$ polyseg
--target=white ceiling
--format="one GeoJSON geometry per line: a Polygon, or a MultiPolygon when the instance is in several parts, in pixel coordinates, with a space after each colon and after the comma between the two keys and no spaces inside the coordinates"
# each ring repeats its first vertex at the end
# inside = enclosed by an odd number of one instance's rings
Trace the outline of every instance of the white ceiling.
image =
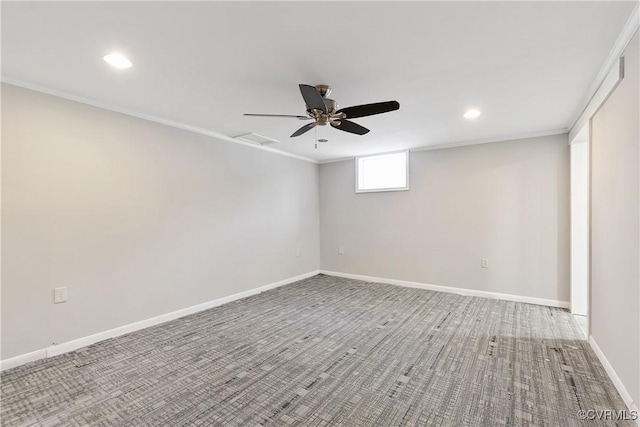
{"type": "Polygon", "coordinates": [[[473,2],[2,2],[2,72],[4,80],[44,88],[100,103],[232,136],[252,131],[281,141],[274,148],[318,160],[324,160],[415,147],[487,139],[566,129],[579,113],[589,89],[636,3],[624,2],[473,2]],[[304,114],[305,108],[297,84],[331,84],[334,98],[341,107],[396,99],[401,106],[399,111],[353,120],[371,129],[370,134],[358,136],[319,126],[316,137],[330,140],[314,149],[314,131],[293,139],[288,136],[305,123],[297,120],[243,117],[242,113],[304,114]],[[112,50],[124,53],[134,64],[130,70],[116,71],[101,59],[112,50]],[[465,121],[461,115],[471,106],[484,112],[476,121],[465,121]]]}

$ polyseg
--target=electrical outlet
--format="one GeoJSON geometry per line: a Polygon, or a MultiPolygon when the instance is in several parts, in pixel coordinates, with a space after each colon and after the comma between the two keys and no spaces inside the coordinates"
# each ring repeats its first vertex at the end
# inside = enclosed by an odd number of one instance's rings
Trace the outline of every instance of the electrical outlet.
{"type": "Polygon", "coordinates": [[[301,248],[298,246],[296,249],[296,257],[299,257],[301,253],[301,248]]]}
{"type": "Polygon", "coordinates": [[[57,288],[54,288],[54,303],[62,303],[67,301],[67,287],[61,287],[57,288]]]}
{"type": "Polygon", "coordinates": [[[338,251],[340,255],[344,254],[344,248],[343,246],[339,246],[339,250],[338,251]]]}
{"type": "Polygon", "coordinates": [[[488,259],[483,259],[485,258],[481,259],[481,268],[487,268],[489,267],[489,263],[488,259]]]}

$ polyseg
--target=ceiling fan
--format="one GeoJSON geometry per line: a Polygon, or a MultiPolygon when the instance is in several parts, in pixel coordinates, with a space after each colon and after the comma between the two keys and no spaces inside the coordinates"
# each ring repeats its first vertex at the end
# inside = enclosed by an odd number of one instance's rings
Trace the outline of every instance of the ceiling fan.
{"type": "Polygon", "coordinates": [[[319,125],[324,126],[328,124],[339,130],[360,135],[367,134],[370,130],[349,120],[350,119],[374,115],[392,111],[400,109],[398,101],[391,101],[360,105],[339,109],[335,100],[327,98],[331,91],[331,87],[327,85],[318,85],[314,86],[303,84],[299,84],[300,91],[305,102],[307,116],[297,115],[259,114],[243,114],[246,116],[292,118],[296,118],[300,120],[314,120],[303,126],[291,135],[291,137],[297,137],[319,125]]]}

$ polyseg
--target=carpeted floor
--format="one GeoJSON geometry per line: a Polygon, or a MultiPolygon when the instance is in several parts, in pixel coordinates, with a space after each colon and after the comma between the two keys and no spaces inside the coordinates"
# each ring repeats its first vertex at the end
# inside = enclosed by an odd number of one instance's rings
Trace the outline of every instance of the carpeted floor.
{"type": "Polygon", "coordinates": [[[32,363],[2,373],[2,426],[114,426],[289,426],[564,426],[635,425],[630,421],[580,421],[578,410],[622,410],[626,408],[571,315],[560,309],[350,280],[322,275],[49,359],[32,363]]]}

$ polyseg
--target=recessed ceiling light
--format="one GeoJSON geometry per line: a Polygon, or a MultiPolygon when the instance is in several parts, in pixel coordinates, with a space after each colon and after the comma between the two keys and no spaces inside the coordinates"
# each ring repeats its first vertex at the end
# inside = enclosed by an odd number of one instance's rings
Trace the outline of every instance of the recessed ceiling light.
{"type": "Polygon", "coordinates": [[[121,69],[130,68],[132,65],[131,61],[121,54],[117,53],[111,53],[103,57],[106,62],[115,67],[121,69]]]}
{"type": "Polygon", "coordinates": [[[473,109],[469,109],[468,112],[467,110],[463,116],[463,117],[467,119],[474,119],[481,115],[481,113],[479,110],[473,109]]]}

